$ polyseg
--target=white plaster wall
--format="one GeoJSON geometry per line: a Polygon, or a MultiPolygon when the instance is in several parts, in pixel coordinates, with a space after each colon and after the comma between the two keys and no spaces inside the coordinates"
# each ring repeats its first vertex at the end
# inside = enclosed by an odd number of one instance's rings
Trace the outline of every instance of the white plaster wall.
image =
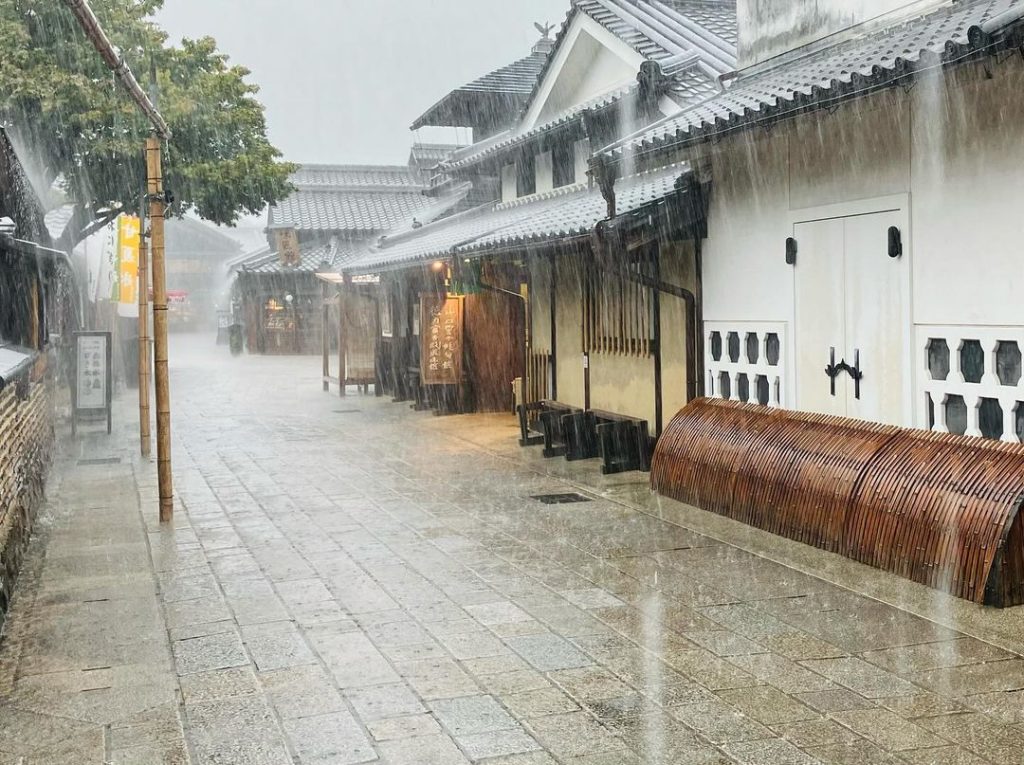
{"type": "Polygon", "coordinates": [[[728,143],[728,150],[712,156],[713,187],[708,219],[709,229],[703,252],[704,319],[708,321],[789,321],[793,294],[792,270],[784,262],[784,241],[792,233],[787,225],[789,202],[788,138],[782,134],[767,138],[748,132],[728,143]]]}
{"type": "Polygon", "coordinates": [[[517,180],[516,166],[513,164],[503,166],[501,173],[501,196],[503,202],[514,200],[518,197],[517,180]]]}
{"type": "Polygon", "coordinates": [[[536,188],[536,193],[541,193],[550,191],[554,189],[553,178],[553,155],[551,151],[537,154],[535,164],[536,188]]]}
{"type": "Polygon", "coordinates": [[[574,143],[575,169],[575,183],[585,183],[588,179],[589,164],[591,156],[590,139],[583,139],[574,143]]]}
{"type": "Polygon", "coordinates": [[[886,17],[915,13],[933,6],[948,4],[950,0],[813,0],[740,0],[737,4],[737,17],[740,41],[739,50],[741,67],[750,66],[788,51],[880,17],[886,17]]]}
{"type": "Polygon", "coordinates": [[[914,313],[916,324],[969,324],[1011,326],[1024,324],[1024,134],[1021,127],[1024,123],[1024,65],[1017,56],[994,69],[994,79],[988,80],[979,66],[966,69],[946,88],[941,82],[921,83],[911,94],[914,103],[912,210],[914,237],[914,313]]]}
{"type": "MultiPolygon", "coordinates": [[[[792,348],[793,270],[784,262],[784,243],[802,209],[840,204],[839,210],[866,210],[875,199],[909,194],[909,231],[905,232],[906,257],[911,257],[910,334],[925,326],[1024,327],[1024,134],[1019,127],[1024,123],[1024,63],[1016,56],[993,68],[990,80],[980,65],[965,66],[947,78],[919,81],[909,94],[899,89],[842,107],[834,113],[819,112],[776,127],[768,134],[751,130],[721,143],[709,157],[714,180],[709,216],[709,233],[703,249],[704,315],[708,322],[784,322],[788,342],[792,348]]],[[[913,359],[917,390],[920,380],[919,360],[913,359]]]]}

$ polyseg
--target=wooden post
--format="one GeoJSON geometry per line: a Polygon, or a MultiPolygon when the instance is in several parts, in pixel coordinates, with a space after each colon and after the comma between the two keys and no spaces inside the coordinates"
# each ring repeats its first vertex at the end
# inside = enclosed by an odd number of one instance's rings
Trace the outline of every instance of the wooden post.
{"type": "Polygon", "coordinates": [[[339,314],[338,335],[339,357],[339,397],[346,397],[346,381],[347,377],[346,360],[345,317],[345,284],[343,283],[338,285],[338,298],[339,314]]]}
{"type": "Polygon", "coordinates": [[[329,323],[328,288],[325,282],[321,287],[322,310],[321,332],[322,342],[322,375],[323,377],[322,388],[324,392],[329,392],[329,386],[330,361],[329,346],[329,323]]]}
{"type": "Polygon", "coordinates": [[[154,136],[147,139],[146,150],[148,189],[150,203],[152,274],[153,292],[154,366],[156,388],[157,452],[159,492],[159,517],[161,523],[170,522],[173,517],[173,488],[171,466],[171,431],[169,376],[168,364],[167,295],[166,289],[164,220],[165,210],[160,140],[154,136]]]}
{"type": "Polygon", "coordinates": [[[148,252],[149,238],[143,237],[139,248],[138,269],[138,366],[139,388],[140,437],[141,456],[148,458],[151,453],[150,377],[149,324],[149,304],[148,300],[149,284],[148,274],[149,264],[148,252]]]}

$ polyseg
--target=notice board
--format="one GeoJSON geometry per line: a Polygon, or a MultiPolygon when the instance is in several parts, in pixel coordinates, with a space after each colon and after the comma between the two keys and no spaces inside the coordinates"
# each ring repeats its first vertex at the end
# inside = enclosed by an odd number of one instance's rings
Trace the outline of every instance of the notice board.
{"type": "Polygon", "coordinates": [[[112,337],[110,332],[75,332],[74,337],[74,387],[72,429],[74,434],[79,412],[106,412],[107,432],[111,432],[112,396],[112,365],[111,361],[112,337]]]}
{"type": "Polygon", "coordinates": [[[421,353],[421,385],[456,385],[461,383],[463,351],[463,298],[457,297],[423,293],[420,300],[421,310],[420,331],[421,353]]]}

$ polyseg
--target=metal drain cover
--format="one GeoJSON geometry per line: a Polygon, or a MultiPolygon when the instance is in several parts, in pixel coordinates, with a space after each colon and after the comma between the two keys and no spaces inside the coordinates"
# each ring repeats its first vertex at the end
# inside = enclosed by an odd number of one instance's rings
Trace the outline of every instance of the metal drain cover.
{"type": "Polygon", "coordinates": [[[551,494],[534,495],[530,498],[539,501],[545,504],[567,504],[593,501],[589,498],[577,493],[555,493],[551,494]]]}
{"type": "Polygon", "coordinates": [[[107,458],[95,458],[81,459],[77,461],[77,465],[81,466],[96,465],[100,465],[121,464],[121,457],[109,457],[107,458]]]}

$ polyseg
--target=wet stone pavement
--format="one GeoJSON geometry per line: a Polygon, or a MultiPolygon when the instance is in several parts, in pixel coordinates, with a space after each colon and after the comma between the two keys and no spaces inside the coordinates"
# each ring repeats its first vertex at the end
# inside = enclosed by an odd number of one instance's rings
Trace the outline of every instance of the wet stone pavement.
{"type": "MultiPolygon", "coordinates": [[[[632,763],[782,765],[811,763],[935,765],[1021,764],[1024,729],[1024,659],[1009,650],[856,592],[806,572],[840,566],[819,551],[806,551],[803,565],[790,567],[666,519],[705,516],[658,502],[656,516],[638,473],[601,479],[592,463],[569,466],[517,448],[511,417],[435,418],[371,396],[322,394],[317,358],[231,358],[203,337],[174,343],[175,468],[179,505],[173,529],[157,525],[154,468],[134,458],[132,397],[124,397],[115,436],[89,435],[65,448],[9,618],[0,656],[0,763],[115,763],[460,765],[628,765],[632,763]],[[589,502],[543,505],[535,495],[578,492],[589,502]]],[[[782,542],[748,530],[749,543],[783,551],[782,542]]],[[[980,614],[977,621],[1005,619],[1012,639],[1015,615],[980,614]]]]}

